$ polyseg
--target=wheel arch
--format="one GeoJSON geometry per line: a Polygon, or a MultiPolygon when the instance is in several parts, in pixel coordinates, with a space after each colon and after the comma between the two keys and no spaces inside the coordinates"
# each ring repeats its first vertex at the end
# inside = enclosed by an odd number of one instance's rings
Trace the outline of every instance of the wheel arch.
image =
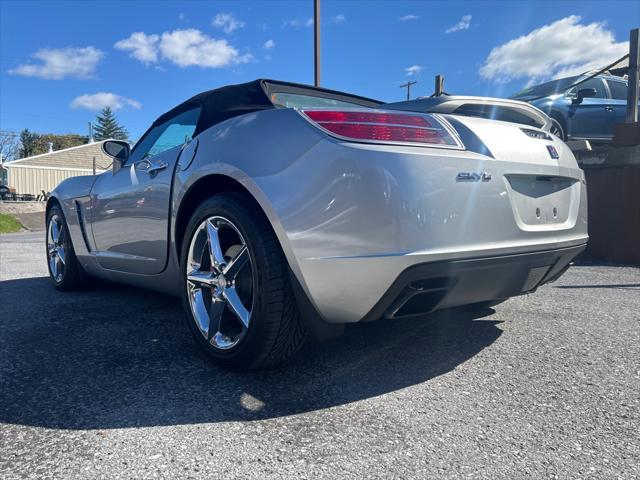
{"type": "Polygon", "coordinates": [[[265,217],[275,231],[281,245],[286,254],[282,241],[271,219],[261,204],[247,187],[235,178],[224,174],[217,173],[213,173],[202,177],[195,182],[188,189],[180,198],[173,229],[176,258],[179,260],[184,235],[191,216],[200,204],[206,199],[214,195],[229,192],[236,192],[242,194],[246,199],[254,204],[265,217]]]}
{"type": "Polygon", "coordinates": [[[45,223],[46,223],[49,213],[52,207],[56,205],[62,208],[60,200],[55,196],[51,194],[47,200],[45,208],[45,223]]]}
{"type": "Polygon", "coordinates": [[[553,108],[549,110],[548,116],[552,119],[558,122],[564,131],[566,139],[569,139],[570,135],[568,128],[568,124],[566,116],[559,108],[553,108]]]}
{"type": "Polygon", "coordinates": [[[293,289],[300,309],[312,337],[316,339],[325,339],[334,337],[340,334],[345,326],[341,324],[328,324],[323,318],[312,299],[296,260],[292,252],[285,233],[277,219],[267,213],[267,209],[250,189],[238,180],[228,175],[219,173],[211,173],[199,179],[181,196],[173,227],[173,236],[174,250],[177,261],[181,262],[180,255],[187,226],[191,217],[201,202],[213,195],[229,192],[235,192],[240,193],[262,213],[273,230],[289,265],[293,289]]]}

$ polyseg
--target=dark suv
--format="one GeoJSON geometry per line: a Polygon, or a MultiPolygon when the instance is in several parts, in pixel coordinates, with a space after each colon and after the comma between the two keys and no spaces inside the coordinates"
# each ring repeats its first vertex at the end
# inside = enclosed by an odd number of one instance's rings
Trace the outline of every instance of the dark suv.
{"type": "Polygon", "coordinates": [[[613,125],[617,123],[623,123],[625,119],[627,92],[627,81],[623,78],[610,75],[599,75],[575,86],[572,86],[589,75],[582,75],[552,81],[539,85],[527,88],[509,98],[528,102],[537,107],[551,117],[553,124],[551,131],[563,140],[574,139],[584,139],[606,141],[611,141],[613,134],[613,125]]]}

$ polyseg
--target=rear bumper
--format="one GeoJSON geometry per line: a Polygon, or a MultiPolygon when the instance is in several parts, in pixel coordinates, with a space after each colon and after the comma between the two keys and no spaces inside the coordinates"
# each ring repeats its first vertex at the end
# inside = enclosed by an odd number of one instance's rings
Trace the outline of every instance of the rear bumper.
{"type": "Polygon", "coordinates": [[[578,246],[530,253],[507,255],[483,258],[444,261],[419,264],[409,267],[400,274],[377,303],[364,317],[362,321],[420,315],[442,309],[484,302],[496,301],[532,292],[542,285],[554,281],[564,273],[573,259],[586,248],[586,243],[578,246]]]}
{"type": "MultiPolygon", "coordinates": [[[[307,300],[326,323],[358,323],[376,306],[404,271],[419,265],[434,265],[439,262],[515,255],[581,246],[587,242],[587,207],[584,177],[568,147],[559,141],[552,142],[561,158],[551,158],[544,142],[526,137],[516,125],[511,131],[501,122],[489,122],[482,128],[474,123],[480,132],[475,136],[490,139],[495,158],[468,150],[458,151],[421,147],[354,144],[324,139],[310,146],[292,163],[278,167],[277,175],[254,174],[256,196],[272,224],[292,271],[307,300]],[[489,172],[492,180],[476,182],[458,181],[458,174],[466,172],[489,172]]],[[[450,298],[461,297],[457,291],[450,298]]]]}

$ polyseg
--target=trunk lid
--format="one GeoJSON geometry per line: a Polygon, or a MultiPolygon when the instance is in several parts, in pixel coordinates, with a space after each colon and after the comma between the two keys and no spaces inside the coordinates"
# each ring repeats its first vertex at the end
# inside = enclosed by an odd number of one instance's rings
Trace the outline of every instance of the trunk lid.
{"type": "Polygon", "coordinates": [[[581,201],[581,193],[584,176],[569,148],[560,139],[542,130],[511,123],[464,116],[447,116],[448,120],[455,125],[465,146],[474,135],[486,146],[487,152],[494,160],[485,162],[486,172],[493,179],[503,183],[512,208],[514,219],[520,230],[530,232],[566,230],[575,227],[581,201]],[[527,135],[526,130],[540,133],[538,138],[527,135]],[[463,124],[466,129],[460,128],[458,123],[463,124]]]}

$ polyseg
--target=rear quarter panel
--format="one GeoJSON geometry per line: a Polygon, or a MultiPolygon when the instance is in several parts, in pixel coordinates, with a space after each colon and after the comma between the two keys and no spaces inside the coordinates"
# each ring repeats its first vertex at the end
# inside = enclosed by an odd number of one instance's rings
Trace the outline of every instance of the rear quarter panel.
{"type": "Polygon", "coordinates": [[[365,315],[402,271],[415,263],[550,249],[586,241],[586,227],[582,214],[587,202],[581,199],[580,214],[573,228],[566,231],[528,232],[518,228],[514,216],[502,173],[581,176],[574,159],[565,166],[543,161],[538,165],[525,164],[516,158],[494,159],[475,152],[432,148],[348,143],[327,137],[293,110],[283,109],[244,115],[215,126],[199,135],[197,157],[188,168],[177,172],[174,187],[173,224],[182,199],[192,184],[205,175],[224,174],[239,181],[258,201],[271,223],[294,273],[317,310],[329,321],[358,321],[365,315]],[[488,184],[467,185],[456,183],[456,174],[461,171],[480,171],[493,170],[497,180],[488,184]]]}

